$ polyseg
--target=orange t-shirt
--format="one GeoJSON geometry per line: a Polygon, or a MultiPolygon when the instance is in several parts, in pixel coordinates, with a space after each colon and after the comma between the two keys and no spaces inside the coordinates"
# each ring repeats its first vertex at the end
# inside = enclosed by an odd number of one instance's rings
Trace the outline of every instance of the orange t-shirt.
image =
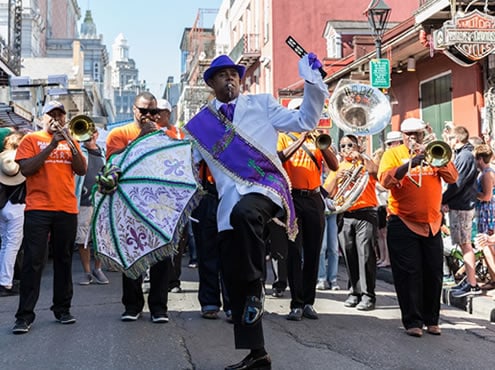
{"type": "Polygon", "coordinates": [[[106,141],[106,153],[107,159],[113,154],[126,147],[132,141],[137,138],[141,130],[140,126],[136,122],[131,122],[131,123],[112,129],[108,135],[106,141]]]}
{"type": "MultiPolygon", "coordinates": [[[[320,170],[315,163],[305,151],[300,147],[283,165],[290,179],[293,189],[298,189],[313,190],[317,188],[321,185],[321,170],[323,163],[323,157],[321,151],[317,149],[313,141],[309,139],[307,139],[304,144],[314,156],[320,166],[320,170]]],[[[295,141],[285,134],[280,134],[278,140],[277,147],[277,151],[282,151],[291,145],[295,141]]],[[[298,138],[301,134],[297,133],[293,133],[294,136],[298,138]]]]}
{"type": "MultiPolygon", "coordinates": [[[[408,162],[410,157],[408,149],[404,144],[385,151],[380,162],[378,174],[378,179],[383,186],[390,191],[388,202],[388,213],[399,216],[411,230],[421,235],[428,235],[429,228],[436,235],[441,225],[442,215],[440,211],[441,207],[442,191],[442,179],[449,184],[457,181],[458,173],[451,161],[445,167],[439,168],[428,166],[422,166],[422,186],[418,187],[409,179],[407,175],[400,181],[395,178],[396,171],[398,167],[408,162]]],[[[420,166],[411,169],[410,175],[417,181],[419,180],[420,166]]]]}
{"type": "MultiPolygon", "coordinates": [[[[371,207],[377,207],[378,203],[376,195],[376,180],[373,176],[369,176],[367,185],[360,196],[351,207],[349,207],[347,211],[352,211],[364,208],[371,207]]],[[[324,184],[324,188],[328,187],[329,182],[333,180],[337,175],[337,171],[330,171],[326,179],[324,184]]],[[[339,164],[339,170],[344,169],[344,170],[349,169],[353,166],[352,162],[344,161],[339,164]]]]}
{"type": "MultiPolygon", "coordinates": [[[[75,175],[72,168],[72,153],[66,142],[64,141],[58,143],[57,148],[52,151],[39,170],[34,174],[26,178],[26,186],[27,190],[26,199],[26,211],[33,210],[56,211],[61,211],[73,214],[78,214],[78,208],[77,199],[75,193],[75,175]]],[[[51,143],[52,135],[45,131],[35,131],[24,136],[20,143],[16,153],[16,161],[32,158],[37,155],[51,143]]],[[[74,144],[79,147],[78,143],[74,140],[74,144]]]]}
{"type": "Polygon", "coordinates": [[[170,128],[164,128],[164,130],[168,137],[169,137],[172,139],[184,139],[185,135],[183,131],[174,126],[170,126],[170,128]]]}

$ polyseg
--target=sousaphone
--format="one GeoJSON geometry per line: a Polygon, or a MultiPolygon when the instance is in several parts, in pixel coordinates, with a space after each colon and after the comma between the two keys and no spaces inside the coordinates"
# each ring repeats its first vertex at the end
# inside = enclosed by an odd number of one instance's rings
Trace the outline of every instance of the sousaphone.
{"type": "MultiPolygon", "coordinates": [[[[369,85],[357,83],[351,80],[340,80],[337,86],[329,101],[329,114],[333,122],[347,134],[352,134],[356,136],[363,136],[376,134],[383,130],[390,122],[392,113],[390,101],[380,90],[369,85]]],[[[368,183],[369,175],[364,168],[364,163],[354,163],[351,169],[347,172],[345,177],[339,178],[338,189],[329,206],[330,212],[338,214],[344,212],[356,202],[363,192],[368,183]]]]}
{"type": "Polygon", "coordinates": [[[369,85],[361,84],[351,80],[340,80],[329,101],[329,114],[333,122],[346,133],[358,136],[363,136],[376,134],[383,130],[390,123],[392,112],[391,105],[389,100],[380,90],[369,85]]]}

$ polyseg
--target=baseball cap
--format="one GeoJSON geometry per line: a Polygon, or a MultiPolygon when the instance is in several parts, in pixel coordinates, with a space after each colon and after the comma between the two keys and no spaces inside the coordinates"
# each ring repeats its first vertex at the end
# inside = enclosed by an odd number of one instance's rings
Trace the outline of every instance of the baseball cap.
{"type": "Polygon", "coordinates": [[[396,141],[401,141],[402,139],[402,133],[399,131],[391,131],[387,133],[385,143],[390,143],[396,141]]]}
{"type": "Polygon", "coordinates": [[[415,132],[424,130],[426,126],[424,122],[420,119],[416,118],[406,118],[402,123],[400,128],[401,132],[415,132]]]}
{"type": "Polygon", "coordinates": [[[47,114],[55,109],[59,109],[60,110],[65,114],[66,114],[66,112],[63,104],[55,100],[54,100],[47,102],[44,106],[42,112],[42,114],[47,114]]]}
{"type": "Polygon", "coordinates": [[[172,110],[171,104],[167,101],[169,100],[163,99],[158,99],[157,102],[157,109],[162,110],[168,110],[170,113],[172,110]]]}

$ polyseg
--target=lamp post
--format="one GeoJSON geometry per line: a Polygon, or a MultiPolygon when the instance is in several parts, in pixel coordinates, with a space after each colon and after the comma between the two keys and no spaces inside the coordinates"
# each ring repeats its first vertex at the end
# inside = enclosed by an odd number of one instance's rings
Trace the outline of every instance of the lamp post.
{"type": "MultiPolygon", "coordinates": [[[[391,11],[391,8],[382,0],[371,0],[369,5],[365,12],[369,23],[374,35],[375,40],[376,54],[376,58],[379,59],[381,58],[381,50],[382,38],[386,28],[391,11]]],[[[385,129],[380,132],[381,145],[384,150],[385,140],[385,129]]]]}

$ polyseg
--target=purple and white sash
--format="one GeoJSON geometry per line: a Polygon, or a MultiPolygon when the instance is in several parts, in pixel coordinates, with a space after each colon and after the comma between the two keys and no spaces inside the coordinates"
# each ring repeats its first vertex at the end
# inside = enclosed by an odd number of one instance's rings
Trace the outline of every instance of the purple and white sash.
{"type": "Polygon", "coordinates": [[[290,240],[294,240],[297,234],[297,227],[294,206],[290,191],[290,184],[286,176],[271,158],[250,143],[236,131],[232,123],[222,114],[218,112],[210,102],[208,108],[203,109],[187,123],[184,129],[193,139],[198,149],[204,157],[212,161],[237,182],[248,185],[259,185],[281,198],[286,214],[285,226],[290,240]]]}

